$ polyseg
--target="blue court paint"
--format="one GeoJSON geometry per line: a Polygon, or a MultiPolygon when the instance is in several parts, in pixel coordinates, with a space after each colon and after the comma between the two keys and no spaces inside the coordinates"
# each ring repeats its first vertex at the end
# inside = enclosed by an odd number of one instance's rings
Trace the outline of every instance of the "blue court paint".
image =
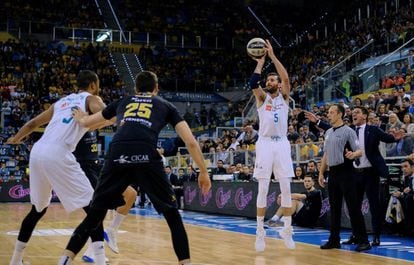
{"type": "MultiPolygon", "coordinates": [[[[196,212],[182,211],[181,214],[185,223],[205,227],[213,228],[222,230],[247,234],[251,235],[255,235],[256,225],[255,221],[240,217],[236,217],[217,215],[207,214],[196,212]]],[[[404,237],[400,237],[389,235],[381,235],[381,246],[372,248],[372,249],[363,253],[380,256],[400,259],[414,262],[414,241],[412,238],[404,237]]],[[[295,226],[293,238],[295,242],[300,242],[312,245],[319,248],[319,246],[327,240],[329,236],[329,231],[322,229],[311,229],[296,227],[295,226]]],[[[132,208],[129,213],[151,218],[161,219],[164,218],[151,208],[142,209],[132,208]]],[[[277,231],[280,227],[267,229],[267,238],[279,238],[277,231]]],[[[353,245],[342,245],[342,250],[352,251],[356,247],[353,245]]],[[[347,239],[350,235],[350,231],[345,231],[341,233],[342,239],[347,239]]]]}

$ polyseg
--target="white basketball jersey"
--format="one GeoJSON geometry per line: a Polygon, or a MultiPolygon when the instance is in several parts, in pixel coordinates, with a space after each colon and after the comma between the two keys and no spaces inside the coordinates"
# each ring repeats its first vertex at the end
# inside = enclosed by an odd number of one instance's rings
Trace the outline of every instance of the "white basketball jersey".
{"type": "Polygon", "coordinates": [[[72,111],[74,108],[78,108],[86,113],[86,98],[91,94],[87,92],[82,92],[80,93],[74,93],[62,98],[55,103],[54,102],[53,116],[51,120],[47,126],[44,133],[39,142],[43,141],[49,143],[66,144],[71,152],[75,151],[76,146],[85,133],[88,131],[88,128],[81,126],[79,123],[75,122],[72,116],[72,111]]]}
{"type": "Polygon", "coordinates": [[[287,135],[289,107],[280,92],[279,95],[273,99],[267,93],[264,103],[258,108],[259,124],[259,136],[270,137],[278,136],[282,137],[287,135]]]}

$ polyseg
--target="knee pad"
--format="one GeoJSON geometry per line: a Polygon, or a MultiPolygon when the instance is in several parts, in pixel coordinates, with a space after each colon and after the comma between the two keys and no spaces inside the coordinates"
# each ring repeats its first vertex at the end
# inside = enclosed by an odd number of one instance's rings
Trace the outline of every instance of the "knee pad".
{"type": "Polygon", "coordinates": [[[281,207],[285,207],[288,208],[292,207],[291,189],[290,184],[290,178],[281,178],[278,180],[279,182],[281,193],[281,207]]]}
{"type": "Polygon", "coordinates": [[[257,204],[257,208],[266,208],[267,204],[267,198],[269,187],[270,179],[258,179],[258,185],[257,204]]]}

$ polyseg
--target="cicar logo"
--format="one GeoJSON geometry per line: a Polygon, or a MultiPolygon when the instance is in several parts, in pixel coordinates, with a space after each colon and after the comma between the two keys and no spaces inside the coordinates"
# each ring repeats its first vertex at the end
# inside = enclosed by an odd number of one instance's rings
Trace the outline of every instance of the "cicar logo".
{"type": "Polygon", "coordinates": [[[221,187],[217,189],[215,198],[216,200],[216,204],[218,208],[223,208],[228,202],[231,196],[231,190],[227,191],[228,192],[223,192],[223,188],[221,187]]]}

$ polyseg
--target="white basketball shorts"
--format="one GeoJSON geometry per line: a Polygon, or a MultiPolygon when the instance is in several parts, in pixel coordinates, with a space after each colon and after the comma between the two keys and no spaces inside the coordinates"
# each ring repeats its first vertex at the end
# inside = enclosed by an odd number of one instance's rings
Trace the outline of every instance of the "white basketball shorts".
{"type": "Polygon", "coordinates": [[[285,178],[290,178],[294,177],[293,166],[291,155],[291,147],[289,142],[286,137],[280,138],[270,138],[260,137],[256,144],[256,155],[254,173],[254,178],[258,179],[263,178],[270,178],[273,170],[276,179],[285,178]]]}
{"type": "Polygon", "coordinates": [[[67,212],[71,212],[75,210],[89,205],[94,191],[88,179],[73,155],[69,150],[62,145],[53,144],[49,144],[42,142],[36,142],[30,153],[29,166],[30,172],[30,193],[31,203],[35,206],[37,211],[39,212],[49,205],[52,197],[52,188],[67,212]]]}

